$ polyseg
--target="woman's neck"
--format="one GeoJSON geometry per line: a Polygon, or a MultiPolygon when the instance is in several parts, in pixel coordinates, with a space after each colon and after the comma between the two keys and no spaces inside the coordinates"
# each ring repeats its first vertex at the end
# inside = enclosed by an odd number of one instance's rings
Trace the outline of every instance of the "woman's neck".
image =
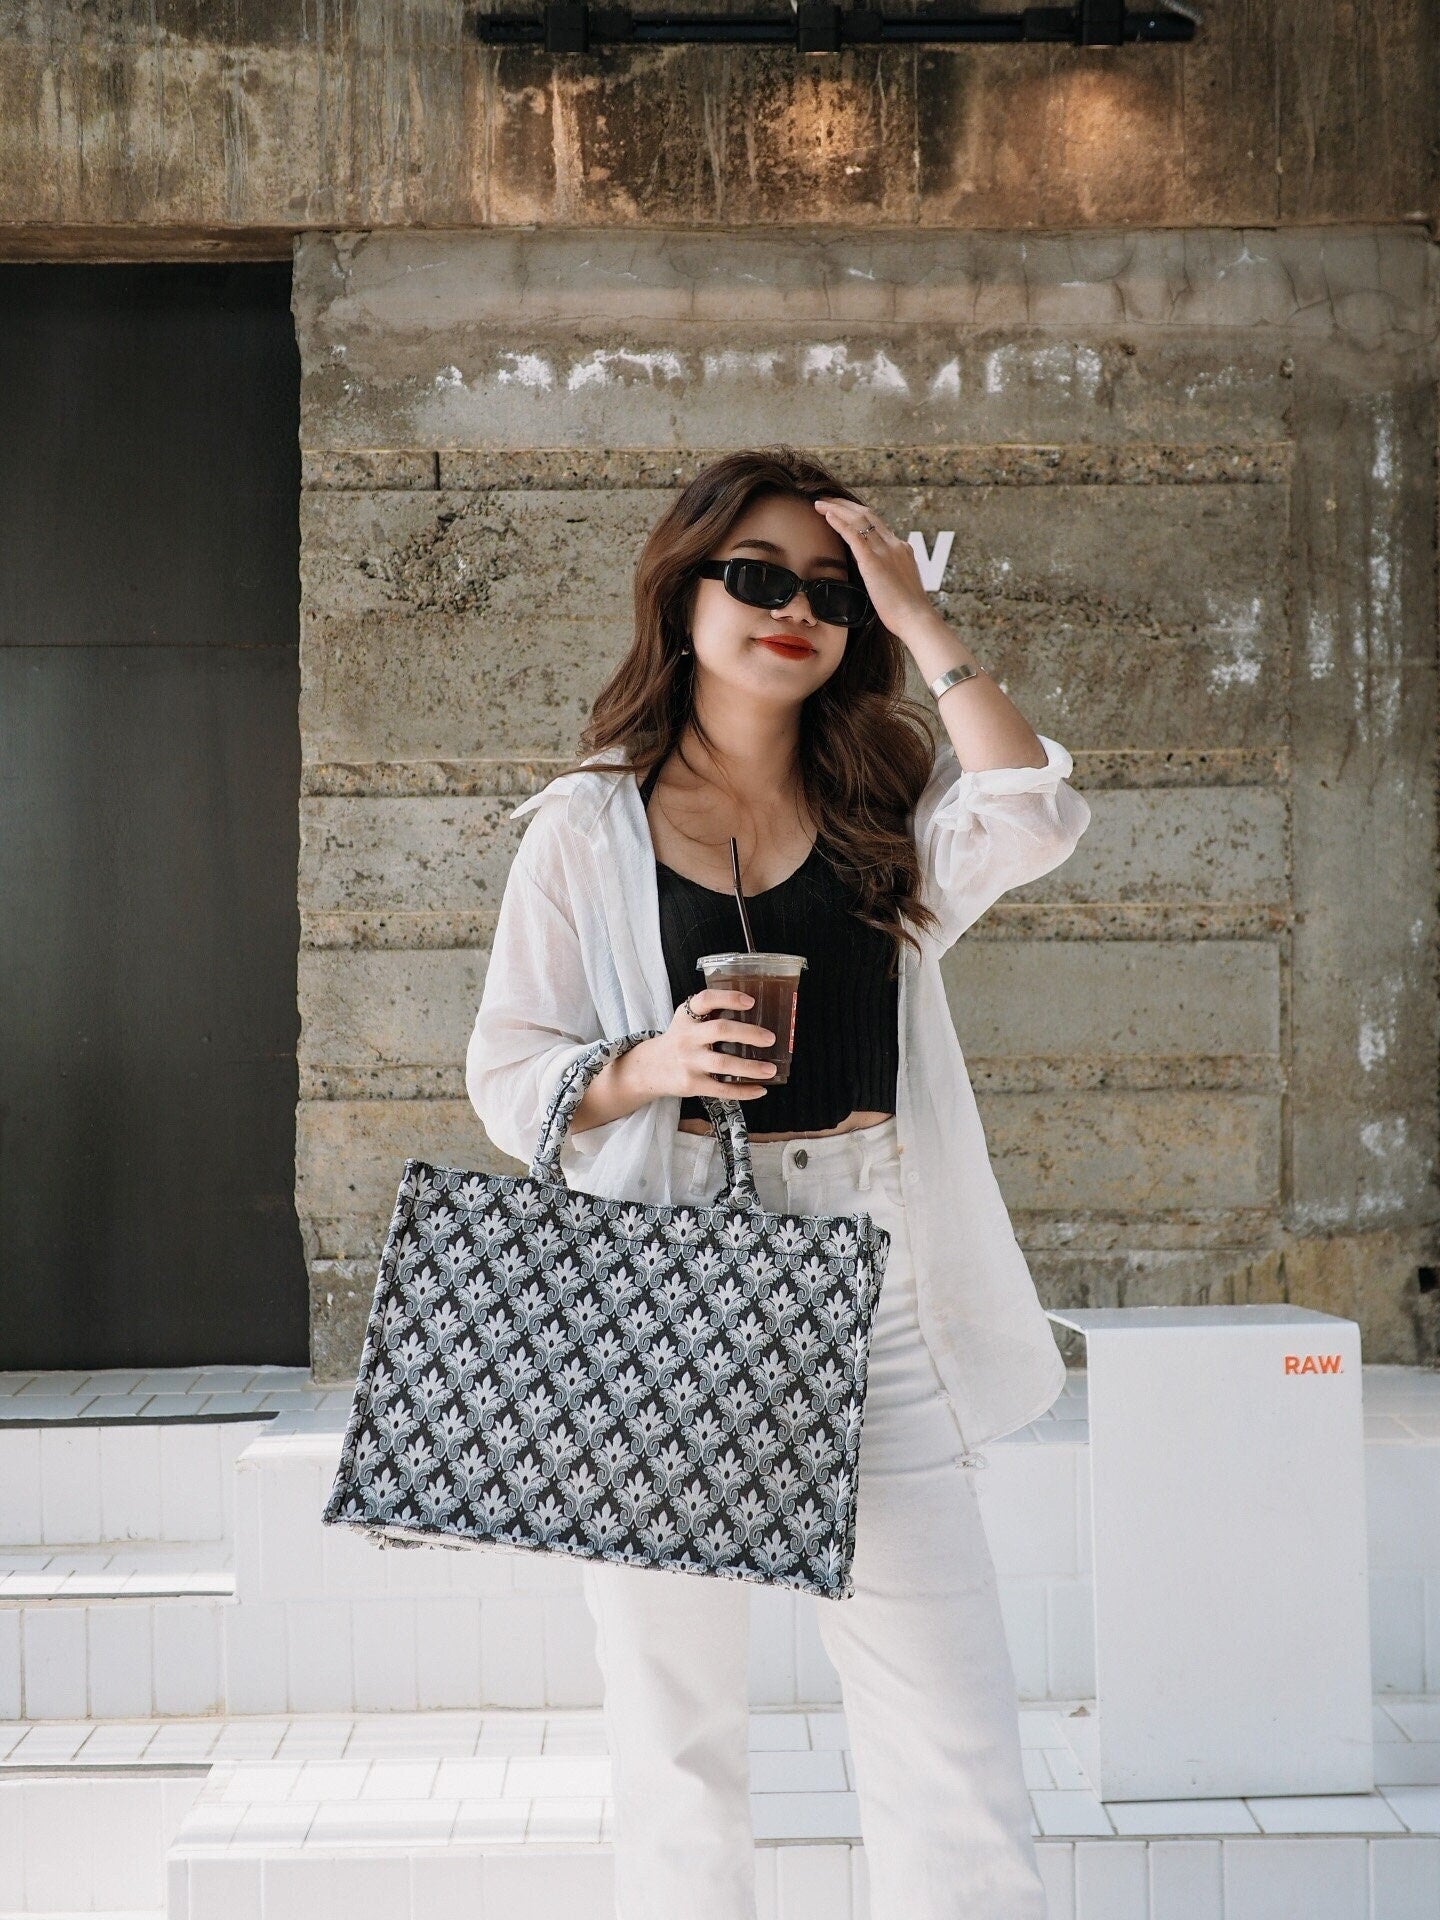
{"type": "Polygon", "coordinates": [[[766,728],[763,722],[749,731],[718,729],[710,719],[706,721],[714,750],[687,727],[681,734],[678,757],[691,777],[741,797],[751,808],[787,802],[799,784],[798,729],[788,724],[766,728]]]}

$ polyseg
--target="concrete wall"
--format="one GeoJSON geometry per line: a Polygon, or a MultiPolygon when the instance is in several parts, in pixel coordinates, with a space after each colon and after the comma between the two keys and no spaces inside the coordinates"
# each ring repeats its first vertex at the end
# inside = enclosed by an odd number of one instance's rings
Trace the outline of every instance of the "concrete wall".
{"type": "MultiPolygon", "coordinates": [[[[462,0],[148,0],[28,0],[0,11],[0,230],[10,255],[104,257],[200,251],[283,253],[293,231],[516,226],[726,228],[791,225],[1006,230],[1417,221],[1436,218],[1435,130],[1440,33],[1436,0],[1204,0],[1202,33],[1192,44],[1093,51],[1047,45],[858,49],[832,58],[732,46],[601,49],[581,59],[481,46],[462,0]]],[[[681,0],[680,11],[719,12],[721,0],[681,0]]]]}
{"type": "Polygon", "coordinates": [[[948,956],[947,980],[1002,1185],[1048,1303],[1288,1299],[1356,1316],[1368,1362],[1436,1357],[1437,1015],[1435,871],[1435,250],[1419,230],[1210,231],[1113,235],[802,234],[482,233],[305,236],[297,246],[294,304],[303,358],[301,1034],[298,1195],[311,1265],[316,1376],[352,1378],[380,1242],[405,1156],[506,1170],[466,1101],[461,1068],[496,909],[520,830],[504,813],[572,753],[587,705],[625,647],[634,554],[677,482],[724,447],[782,439],[822,449],[901,532],[955,533],[937,600],[1036,723],[1071,747],[1095,824],[1069,864],[1000,905],[948,956]]]}

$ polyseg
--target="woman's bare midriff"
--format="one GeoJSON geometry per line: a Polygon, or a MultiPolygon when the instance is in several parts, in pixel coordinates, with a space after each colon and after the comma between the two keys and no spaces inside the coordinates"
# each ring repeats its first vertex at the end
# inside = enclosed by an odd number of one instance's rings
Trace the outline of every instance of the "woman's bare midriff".
{"type": "MultiPolygon", "coordinates": [[[[878,1124],[895,1116],[885,1112],[853,1110],[846,1120],[833,1128],[811,1132],[781,1133],[761,1133],[748,1125],[748,1111],[754,1103],[746,1101],[741,1103],[747,1110],[747,1130],[751,1141],[823,1138],[864,1127],[878,1124]]],[[[710,1134],[713,1130],[708,1120],[690,1118],[681,1120],[677,1123],[680,1130],[693,1133],[710,1134]]]]}

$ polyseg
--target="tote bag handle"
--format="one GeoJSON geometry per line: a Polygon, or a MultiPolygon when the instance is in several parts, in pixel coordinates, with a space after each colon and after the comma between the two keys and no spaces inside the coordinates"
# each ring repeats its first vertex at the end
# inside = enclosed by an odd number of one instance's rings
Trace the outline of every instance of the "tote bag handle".
{"type": "MultiPolygon", "coordinates": [[[[568,1187],[559,1158],[571,1119],[589,1083],[608,1063],[644,1040],[658,1036],[664,1030],[641,1030],[613,1039],[599,1039],[573,1061],[562,1076],[551,1099],[528,1172],[531,1180],[568,1187]]],[[[725,1181],[716,1203],[759,1210],[761,1204],[753,1176],[749,1135],[742,1102],[701,1097],[724,1158],[725,1181]]]]}

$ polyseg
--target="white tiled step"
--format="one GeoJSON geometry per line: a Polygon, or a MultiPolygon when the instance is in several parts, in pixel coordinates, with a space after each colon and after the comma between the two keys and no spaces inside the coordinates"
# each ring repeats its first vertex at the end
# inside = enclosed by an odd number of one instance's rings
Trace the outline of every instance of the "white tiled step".
{"type": "Polygon", "coordinates": [[[0,1399],[6,1419],[25,1418],[31,1423],[0,1426],[0,1547],[28,1548],[40,1544],[68,1545],[151,1540],[227,1540],[233,1535],[234,1459],[275,1415],[236,1419],[160,1419],[138,1416],[71,1423],[59,1416],[34,1419],[23,1401],[0,1399]]]}
{"type": "Polygon", "coordinates": [[[66,1768],[0,1775],[0,1915],[47,1916],[47,1920],[69,1913],[104,1913],[107,1920],[122,1920],[126,1914],[164,1912],[167,1849],[188,1810],[204,1786],[207,1769],[136,1770],[119,1766],[109,1770],[66,1768]]]}
{"type": "MultiPolygon", "coordinates": [[[[449,1915],[507,1914],[610,1915],[610,1770],[600,1713],[587,1710],[24,1724],[0,1733],[0,1915],[141,1908],[168,1894],[170,1920],[287,1920],[320,1904],[354,1920],[449,1915]]],[[[1440,1774],[1434,1752],[1440,1699],[1376,1701],[1382,1779],[1400,1781],[1372,1795],[1100,1804],[1085,1787],[1065,1738],[1063,1715],[1081,1703],[1020,1711],[1021,1738],[1039,1852],[1052,1893],[1051,1920],[1362,1920],[1433,1920],[1440,1907],[1440,1774]]],[[[774,1920],[865,1920],[865,1877],[855,1780],[842,1711],[818,1708],[751,1715],[751,1786],[763,1914],[774,1920]]]]}
{"type": "Polygon", "coordinates": [[[37,1598],[60,1601],[195,1596],[232,1596],[235,1584],[229,1543],[222,1540],[187,1542],[161,1541],[101,1542],[69,1546],[10,1547],[0,1551],[0,1605],[37,1598]]]}
{"type": "Polygon", "coordinates": [[[301,1403],[349,1402],[350,1392],[312,1385],[308,1368],[267,1365],[215,1365],[135,1370],[111,1369],[84,1372],[48,1371],[32,1372],[0,1371],[0,1419],[6,1422],[145,1421],[204,1418],[210,1420],[235,1414],[269,1413],[301,1403]]]}
{"type": "Polygon", "coordinates": [[[227,1541],[159,1542],[0,1549],[0,1719],[101,1718],[111,1716],[222,1711],[222,1612],[234,1606],[231,1551],[227,1541]]]}
{"type": "MultiPolygon", "coordinates": [[[[1049,1920],[1432,1920],[1440,1840],[1350,1838],[1345,1840],[1037,1841],[1037,1857],[1047,1894],[1049,1920]]],[[[435,1845],[367,1852],[278,1850],[262,1863],[219,1854],[171,1856],[168,1920],[284,1920],[320,1912],[361,1920],[521,1920],[611,1920],[614,1911],[612,1857],[607,1847],[526,1845],[516,1846],[435,1845]]],[[[757,1920],[870,1920],[867,1871],[862,1847],[830,1842],[756,1843],[757,1920]]]]}
{"type": "MultiPolygon", "coordinates": [[[[28,1556],[31,1544],[161,1541],[179,1533],[208,1544],[234,1539],[234,1602],[210,1587],[154,1600],[148,1626],[121,1616],[134,1600],[34,1595],[0,1607],[0,1716],[71,1718],[88,1713],[362,1711],[598,1706],[602,1688],[576,1560],[498,1548],[383,1550],[363,1535],[319,1521],[338,1457],[349,1392],[308,1388],[301,1369],[208,1369],[178,1376],[0,1376],[0,1420],[28,1410],[29,1425],[0,1429],[0,1547],[8,1534],[28,1556]],[[209,1424],[164,1408],[267,1407],[273,1419],[209,1424]],[[51,1408],[106,1410],[101,1426],[64,1425],[51,1408]],[[16,1472],[6,1470],[5,1444],[29,1449],[16,1472]]],[[[1094,1689],[1084,1373],[1072,1373],[1054,1407],[1029,1427],[987,1448],[988,1467],[975,1475],[1019,1691],[1025,1701],[1084,1696],[1094,1689]]],[[[1377,1691],[1440,1692],[1440,1374],[1415,1368],[1365,1368],[1373,1681],[1377,1691]]],[[[839,1702],[839,1682],[818,1636],[818,1602],[787,1590],[754,1588],[751,1593],[751,1707],[839,1702]]],[[[198,1575],[219,1563],[203,1552],[193,1562],[198,1575]]]]}
{"type": "Polygon", "coordinates": [[[31,1598],[0,1602],[0,1722],[27,1720],[51,1721],[221,1713],[224,1709],[223,1621],[235,1611],[233,1599],[202,1593],[172,1597],[31,1598]]]}
{"type": "Polygon", "coordinates": [[[93,1372],[0,1372],[0,1546],[129,1540],[201,1540],[229,1538],[232,1529],[233,1465],[237,1453],[280,1412],[345,1410],[351,1392],[315,1387],[306,1368],[244,1365],[93,1372]]]}

